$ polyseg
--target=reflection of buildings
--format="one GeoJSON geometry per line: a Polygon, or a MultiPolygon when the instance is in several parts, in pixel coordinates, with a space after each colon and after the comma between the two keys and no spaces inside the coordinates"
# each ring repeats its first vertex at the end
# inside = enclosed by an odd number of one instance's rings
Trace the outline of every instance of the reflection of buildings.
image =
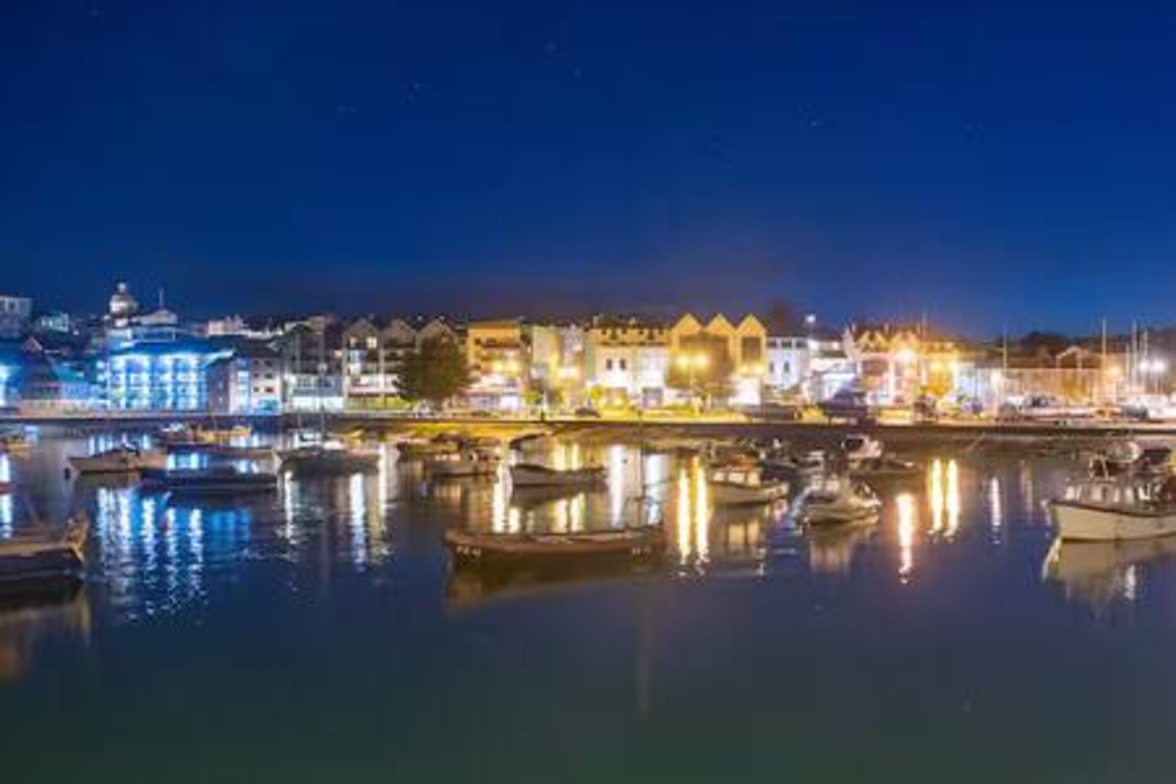
{"type": "Polygon", "coordinates": [[[527,346],[521,320],[472,321],[467,325],[466,336],[467,358],[473,381],[466,396],[471,407],[482,409],[512,411],[521,408],[530,372],[529,366],[530,350],[527,346]]]}
{"type": "Polygon", "coordinates": [[[37,641],[47,635],[73,638],[84,644],[88,641],[92,622],[89,602],[80,583],[37,594],[8,597],[0,601],[0,684],[18,679],[25,671],[34,655],[37,641]]]}

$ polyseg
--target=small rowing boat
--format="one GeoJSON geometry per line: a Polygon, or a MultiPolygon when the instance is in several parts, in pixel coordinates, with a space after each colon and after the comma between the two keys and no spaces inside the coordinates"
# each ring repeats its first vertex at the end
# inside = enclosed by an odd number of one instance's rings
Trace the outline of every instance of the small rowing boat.
{"type": "Polygon", "coordinates": [[[510,467],[511,478],[513,487],[587,487],[603,484],[606,479],[606,470],[602,467],[597,466],[573,469],[557,469],[533,463],[520,463],[510,467]]]}
{"type": "Polygon", "coordinates": [[[639,527],[622,529],[568,533],[529,533],[511,534],[483,533],[453,530],[445,531],[444,540],[458,566],[511,566],[593,563],[616,561],[651,562],[661,557],[667,544],[661,528],[639,527]]]}
{"type": "Polygon", "coordinates": [[[162,451],[144,450],[128,445],[121,445],[105,451],[86,456],[73,456],[68,459],[75,470],[82,474],[115,474],[134,473],[149,468],[163,469],[166,464],[166,456],[162,451]]]}
{"type": "Polygon", "coordinates": [[[89,526],[88,516],[80,515],[69,520],[61,530],[49,533],[35,533],[21,534],[0,542],[0,591],[19,590],[44,583],[80,579],[84,570],[85,561],[83,549],[89,526]]]}
{"type": "Polygon", "coordinates": [[[232,495],[256,492],[269,492],[277,489],[277,477],[274,473],[255,471],[243,471],[232,465],[213,465],[205,468],[194,469],[144,470],[141,475],[145,486],[158,488],[172,493],[198,495],[232,495]]]}

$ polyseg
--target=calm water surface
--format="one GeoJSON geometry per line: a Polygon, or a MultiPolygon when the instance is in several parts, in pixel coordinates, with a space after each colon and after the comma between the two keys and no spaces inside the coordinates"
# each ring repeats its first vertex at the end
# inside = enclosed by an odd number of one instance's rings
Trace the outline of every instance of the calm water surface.
{"type": "Polygon", "coordinates": [[[78,504],[91,510],[90,580],[77,597],[0,614],[0,764],[4,781],[365,781],[929,781],[1166,782],[1176,779],[1170,736],[1176,727],[1176,564],[1159,544],[1128,551],[1099,547],[1062,549],[1050,570],[1042,570],[1053,543],[1040,502],[1059,491],[1074,467],[1062,461],[942,453],[929,455],[927,475],[908,485],[879,485],[886,507],[879,525],[817,536],[796,531],[785,506],[758,510],[712,510],[697,463],[613,446],[557,445],[545,457],[554,463],[601,462],[610,470],[608,490],[564,498],[512,497],[500,481],[425,482],[419,465],[398,465],[390,445],[378,475],[283,483],[276,496],[245,503],[182,505],[126,485],[63,478],[65,457],[88,449],[86,441],[46,437],[28,458],[0,457],[0,477],[14,480],[19,492],[0,497],[0,537],[26,526],[33,513],[57,518],[78,504]],[[491,584],[449,572],[440,536],[446,527],[569,530],[630,524],[642,518],[665,527],[672,547],[668,565],[650,579],[602,578],[567,584],[491,584]]]}

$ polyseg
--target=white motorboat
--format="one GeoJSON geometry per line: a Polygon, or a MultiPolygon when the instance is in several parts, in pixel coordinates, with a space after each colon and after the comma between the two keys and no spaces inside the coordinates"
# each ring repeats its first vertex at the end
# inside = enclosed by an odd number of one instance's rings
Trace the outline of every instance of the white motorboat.
{"type": "Polygon", "coordinates": [[[881,459],[884,453],[884,446],[882,442],[866,434],[849,434],[842,441],[840,447],[846,461],[851,466],[866,460],[874,460],[881,459]]]}
{"type": "Polygon", "coordinates": [[[806,491],[799,500],[798,520],[809,525],[830,525],[869,522],[877,519],[882,503],[870,487],[861,482],[845,478],[829,478],[806,491]]]}
{"type": "Polygon", "coordinates": [[[786,497],[789,489],[789,483],[784,480],[771,480],[763,478],[760,467],[752,465],[734,465],[717,468],[711,471],[709,478],[709,490],[711,499],[716,505],[763,504],[775,502],[786,497]]]}
{"type": "Polygon", "coordinates": [[[427,474],[437,479],[494,476],[498,471],[500,459],[496,453],[483,449],[468,449],[458,452],[448,452],[437,455],[426,461],[424,466],[427,474]]]}
{"type": "Polygon", "coordinates": [[[105,451],[86,456],[71,456],[69,461],[73,468],[82,474],[114,474],[135,473],[144,469],[162,469],[166,467],[167,455],[161,451],[140,449],[129,445],[121,445],[105,451]]]}
{"type": "Polygon", "coordinates": [[[1122,541],[1148,539],[1176,534],[1176,500],[1171,481],[1096,480],[1087,482],[1069,490],[1063,498],[1050,500],[1047,505],[1050,517],[1062,541],[1122,541]]]}
{"type": "Polygon", "coordinates": [[[512,485],[517,488],[538,487],[586,487],[603,484],[606,479],[606,470],[602,467],[597,466],[572,469],[557,469],[533,463],[520,463],[510,467],[512,485]]]}

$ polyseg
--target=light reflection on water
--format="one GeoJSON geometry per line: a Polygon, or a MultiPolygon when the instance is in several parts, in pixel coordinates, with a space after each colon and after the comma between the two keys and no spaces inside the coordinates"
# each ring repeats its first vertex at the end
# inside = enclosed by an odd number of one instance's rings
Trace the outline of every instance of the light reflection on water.
{"type": "MultiPolygon", "coordinates": [[[[276,493],[258,498],[185,503],[117,481],[62,479],[61,461],[80,441],[11,460],[4,468],[51,518],[75,503],[91,509],[90,579],[81,598],[58,597],[31,612],[0,609],[0,682],[20,679],[20,687],[0,693],[24,701],[1,726],[17,755],[62,722],[52,706],[90,726],[107,716],[112,725],[75,741],[65,753],[97,759],[110,752],[124,769],[142,747],[141,727],[148,721],[218,716],[226,731],[202,736],[201,743],[237,763],[219,737],[241,738],[268,711],[279,717],[278,740],[266,739],[257,769],[270,769],[276,747],[295,765],[362,754],[368,738],[340,747],[321,729],[323,716],[354,716],[377,727],[380,736],[409,738],[391,753],[416,760],[429,772],[455,758],[427,745],[431,737],[485,760],[504,747],[531,755],[548,743],[552,694],[568,709],[557,732],[576,739],[641,740],[641,748],[736,747],[759,722],[713,720],[770,705],[780,721],[746,748],[760,748],[784,731],[820,762],[792,778],[839,780],[820,776],[841,744],[846,718],[865,704],[883,705],[900,730],[878,741],[872,716],[860,717],[872,764],[891,770],[887,753],[913,732],[935,734],[954,722],[950,754],[981,732],[986,749],[1024,736],[1044,742],[1031,728],[1075,720],[1079,729],[1123,696],[1102,680],[1121,672],[1151,685],[1162,670],[1140,679],[1130,665],[1169,661],[1168,617],[1176,543],[1121,547],[1051,547],[1038,507],[1026,509],[1022,488],[1030,487],[1037,500],[1059,493],[1071,465],[943,453],[921,459],[927,470],[908,484],[876,484],[884,503],[879,523],[817,533],[796,528],[786,507],[715,507],[702,461],[610,445],[555,446],[537,457],[545,462],[606,466],[609,487],[566,494],[512,493],[505,470],[493,479],[430,482],[418,464],[397,464],[389,453],[373,473],[307,481],[283,475],[276,493]],[[588,576],[570,584],[476,585],[455,610],[439,535],[449,525],[497,531],[602,529],[642,523],[663,525],[671,549],[666,566],[653,577],[588,576]],[[1033,692],[1035,679],[1055,677],[1075,633],[1105,644],[1109,626],[1132,645],[1093,645],[1101,674],[1075,693],[1068,675],[1033,692]],[[1012,640],[1026,653],[1002,670],[978,639],[1012,640]],[[469,708],[471,696],[500,696],[493,723],[469,708]],[[921,680],[919,661],[952,661],[921,680]],[[281,662],[257,672],[240,661],[281,662]],[[204,649],[233,651],[232,657],[201,656],[204,649]],[[1112,625],[1125,614],[1134,625],[1112,625]]],[[[19,498],[8,526],[20,530],[30,521],[19,498]]],[[[773,755],[768,771],[777,777],[790,756],[773,755]]],[[[459,780],[471,772],[447,770],[427,780],[459,780]]],[[[583,780],[617,778],[613,771],[586,770],[583,780]]]]}
{"type": "MultiPolygon", "coordinates": [[[[699,576],[729,570],[769,575],[794,553],[768,557],[765,543],[774,530],[800,541],[805,535],[788,529],[787,507],[715,508],[710,497],[704,462],[699,458],[644,453],[623,444],[595,445],[556,440],[534,459],[563,468],[604,465],[609,480],[603,488],[573,491],[511,490],[506,466],[493,479],[427,481],[418,463],[399,464],[389,441],[378,444],[382,456],[377,473],[304,481],[283,474],[275,495],[217,503],[176,502],[165,496],[141,492],[131,481],[78,479],[61,490],[50,480],[39,489],[35,477],[54,478],[64,455],[111,446],[124,439],[107,435],[57,444],[55,460],[33,458],[16,469],[12,457],[0,454],[0,476],[18,480],[54,498],[60,492],[93,510],[95,524],[90,547],[93,582],[115,616],[130,619],[206,605],[216,586],[256,561],[286,562],[295,570],[326,559],[347,564],[355,573],[377,571],[396,561],[395,537],[421,513],[442,515],[447,524],[512,534],[524,531],[572,532],[638,525],[666,525],[674,574],[699,576]]],[[[1036,525],[1036,510],[1026,500],[1055,490],[1062,478],[1053,470],[1043,484],[1034,461],[1007,462],[981,470],[956,456],[929,457],[921,485],[876,488],[886,503],[878,525],[809,538],[802,550],[809,570],[844,579],[879,554],[898,567],[890,572],[900,583],[910,583],[932,550],[955,545],[973,547],[968,524],[979,519],[988,546],[1006,542],[1010,526],[1036,525]],[[1005,488],[1015,488],[1023,513],[1010,515],[1005,488]]],[[[1115,571],[1116,596],[1136,599],[1147,575],[1127,565],[1115,571]]],[[[0,495],[0,537],[23,524],[15,494],[0,495]]],[[[174,457],[173,466],[206,466],[208,458],[193,454],[174,457]]],[[[319,569],[315,580],[333,571],[319,569]]]]}

